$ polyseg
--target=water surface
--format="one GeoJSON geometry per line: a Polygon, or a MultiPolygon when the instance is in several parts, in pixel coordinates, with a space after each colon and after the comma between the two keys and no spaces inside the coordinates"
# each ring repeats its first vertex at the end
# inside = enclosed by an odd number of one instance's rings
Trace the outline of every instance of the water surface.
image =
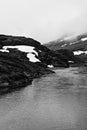
{"type": "Polygon", "coordinates": [[[53,70],[57,73],[53,74],[51,74],[41,77],[43,78],[35,79],[33,82],[33,84],[28,86],[22,90],[18,92],[15,92],[11,94],[9,94],[0,98],[0,130],[87,130],[87,68],[69,68],[67,69],[57,69],[53,70]]]}

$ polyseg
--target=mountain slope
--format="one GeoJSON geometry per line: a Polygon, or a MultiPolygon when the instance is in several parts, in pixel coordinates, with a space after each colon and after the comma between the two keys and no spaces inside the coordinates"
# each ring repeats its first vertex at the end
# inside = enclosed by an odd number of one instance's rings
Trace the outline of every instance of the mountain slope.
{"type": "Polygon", "coordinates": [[[73,39],[64,38],[66,39],[63,38],[63,40],[61,39],[47,43],[46,42],[45,46],[54,51],[58,51],[59,53],[59,50],[63,50],[61,51],[65,50],[73,52],[74,56],[78,62],[78,60],[79,60],[83,62],[86,62],[87,60],[87,33],[83,34],[77,36],[73,39]]]}
{"type": "Polygon", "coordinates": [[[60,53],[56,53],[53,51],[42,45],[37,41],[33,39],[24,37],[10,36],[4,35],[0,35],[0,95],[3,94],[26,87],[27,85],[31,84],[34,78],[38,78],[45,74],[54,73],[51,69],[50,71],[49,65],[56,67],[69,67],[68,61],[65,56],[60,53]]]}
{"type": "Polygon", "coordinates": [[[64,49],[68,49],[72,51],[82,50],[83,51],[87,50],[87,34],[82,34],[80,35],[79,35],[73,39],[70,40],[70,39],[65,38],[65,40],[63,39],[62,41],[62,39],[49,42],[50,43],[43,44],[50,49],[56,51],[54,50],[64,49]]]}

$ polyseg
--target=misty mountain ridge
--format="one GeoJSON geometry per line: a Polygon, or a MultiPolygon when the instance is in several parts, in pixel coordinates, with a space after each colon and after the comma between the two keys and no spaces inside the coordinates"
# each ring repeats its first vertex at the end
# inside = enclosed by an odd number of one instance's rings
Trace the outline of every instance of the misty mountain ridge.
{"type": "Polygon", "coordinates": [[[52,41],[48,43],[45,44],[45,46],[52,50],[57,51],[55,50],[63,49],[67,49],[74,52],[75,51],[86,51],[87,49],[87,33],[82,34],[78,35],[77,35],[73,37],[70,37],[66,36],[68,37],[63,37],[54,41],[52,41]]]}
{"type": "Polygon", "coordinates": [[[52,41],[48,43],[45,44],[45,46],[54,51],[67,50],[72,52],[76,58],[78,58],[83,62],[87,62],[87,33],[82,33],[84,34],[80,34],[73,37],[70,37],[66,36],[61,38],[54,41],[52,41]]]}

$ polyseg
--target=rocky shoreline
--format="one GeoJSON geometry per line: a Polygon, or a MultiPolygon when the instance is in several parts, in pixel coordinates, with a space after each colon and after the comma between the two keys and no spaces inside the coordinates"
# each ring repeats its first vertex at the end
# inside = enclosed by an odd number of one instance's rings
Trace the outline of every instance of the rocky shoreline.
{"type": "Polygon", "coordinates": [[[42,45],[37,41],[33,39],[24,37],[14,36],[0,35],[0,95],[1,95],[17,90],[25,87],[28,85],[32,84],[32,82],[34,78],[38,78],[45,74],[54,73],[49,67],[49,65],[52,65],[54,67],[69,67],[69,65],[68,61],[64,55],[63,55],[59,52],[55,53],[55,52],[42,45]],[[16,46],[26,46],[31,48],[32,50],[32,52],[24,52],[19,50],[16,46]],[[36,57],[36,61],[34,63],[32,60],[32,57],[34,57],[34,60],[36,57]],[[33,56],[28,58],[28,53],[31,56],[33,56]],[[14,46],[14,48],[9,47],[11,46],[14,46]],[[7,49],[4,49],[4,47],[7,47],[7,49]]]}

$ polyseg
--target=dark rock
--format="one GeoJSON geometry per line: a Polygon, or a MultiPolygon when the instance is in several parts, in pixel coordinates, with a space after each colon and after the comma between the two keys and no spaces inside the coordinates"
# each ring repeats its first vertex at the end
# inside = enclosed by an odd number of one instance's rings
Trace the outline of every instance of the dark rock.
{"type": "MultiPolygon", "coordinates": [[[[31,84],[33,79],[36,78],[40,77],[42,75],[50,73],[53,73],[53,71],[49,70],[46,65],[37,62],[37,63],[30,62],[28,58],[27,57],[27,53],[17,50],[19,49],[13,48],[15,49],[10,48],[6,49],[10,52],[4,52],[0,51],[0,95],[8,93],[13,91],[16,90],[26,87],[27,85],[31,84]]],[[[6,40],[6,43],[3,45],[10,45],[9,41],[8,39],[8,44],[6,40]]],[[[1,39],[7,40],[4,37],[1,39]]],[[[18,46],[18,42],[17,40],[17,44],[18,46]]],[[[35,46],[37,44],[36,42],[35,46]]],[[[16,41],[15,44],[16,46],[16,41]]]]}
{"type": "Polygon", "coordinates": [[[77,59],[75,57],[73,52],[67,49],[60,49],[56,51],[55,52],[55,53],[60,54],[60,58],[66,63],[67,63],[67,65],[68,67],[70,63],[77,63],[77,59]]]}
{"type": "Polygon", "coordinates": [[[61,58],[61,54],[58,55],[59,54],[55,54],[55,52],[42,45],[37,41],[30,38],[20,37],[16,36],[12,36],[0,35],[0,47],[3,48],[3,46],[12,46],[21,45],[30,46],[34,47],[34,50],[38,53],[38,57],[36,54],[35,57],[41,61],[39,62],[41,62],[46,65],[51,65],[56,66],[54,65],[58,66],[63,67],[69,66],[67,60],[64,61],[65,57],[63,55],[62,57],[64,57],[62,60],[61,58]]]}
{"type": "Polygon", "coordinates": [[[34,78],[38,78],[45,74],[54,73],[53,71],[48,68],[48,65],[52,65],[55,67],[69,67],[68,61],[64,54],[60,52],[55,52],[42,45],[37,41],[30,38],[20,37],[16,36],[12,36],[0,35],[0,49],[1,47],[0,54],[0,94],[3,94],[11,92],[22,88],[26,87],[26,86],[31,84],[34,78]],[[37,61],[33,62],[33,60],[32,62],[29,56],[29,58],[27,57],[28,53],[28,52],[24,52],[17,49],[15,46],[19,46],[17,45],[22,45],[30,47],[33,47],[33,52],[29,52],[30,55],[31,53],[37,61]],[[7,52],[3,52],[3,47],[6,46],[14,46],[14,48],[7,48],[7,52]]]}

